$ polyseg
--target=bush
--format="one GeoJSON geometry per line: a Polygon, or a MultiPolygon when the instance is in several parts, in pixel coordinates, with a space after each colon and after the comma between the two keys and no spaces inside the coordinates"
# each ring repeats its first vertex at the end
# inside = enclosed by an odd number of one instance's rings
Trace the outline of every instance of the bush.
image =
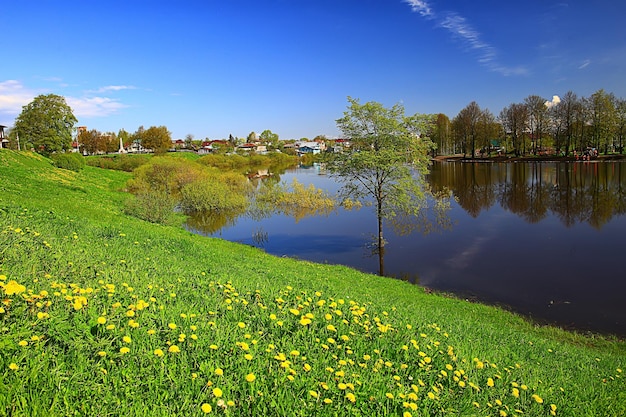
{"type": "Polygon", "coordinates": [[[175,224],[176,216],[174,210],[177,202],[168,194],[157,190],[150,190],[138,193],[135,198],[127,200],[124,208],[124,212],[129,215],[154,223],[169,225],[175,224]]]}
{"type": "Polygon", "coordinates": [[[78,153],[58,153],[50,155],[55,166],[58,168],[75,171],[77,172],[83,169],[85,165],[85,161],[82,155],[78,153]]]}

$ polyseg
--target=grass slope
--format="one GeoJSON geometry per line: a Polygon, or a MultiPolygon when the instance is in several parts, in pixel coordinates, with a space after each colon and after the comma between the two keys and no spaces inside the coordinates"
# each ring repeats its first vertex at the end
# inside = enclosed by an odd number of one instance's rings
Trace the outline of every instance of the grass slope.
{"type": "Polygon", "coordinates": [[[123,215],[122,206],[129,196],[121,191],[130,174],[89,167],[78,173],[55,169],[50,161],[35,154],[0,150],[0,358],[0,415],[42,415],[157,416],[217,414],[239,416],[275,415],[522,416],[626,416],[625,345],[622,341],[537,326],[500,309],[431,294],[404,282],[361,273],[351,269],[274,257],[250,247],[191,234],[179,228],[154,225],[123,215]]]}

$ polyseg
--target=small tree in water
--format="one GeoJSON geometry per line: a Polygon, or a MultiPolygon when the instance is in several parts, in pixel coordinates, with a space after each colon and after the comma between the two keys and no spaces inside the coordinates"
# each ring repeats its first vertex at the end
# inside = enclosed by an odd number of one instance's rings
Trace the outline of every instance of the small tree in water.
{"type": "Polygon", "coordinates": [[[407,215],[417,216],[425,205],[424,175],[427,171],[429,159],[428,153],[433,147],[431,140],[421,135],[428,131],[434,119],[433,115],[421,115],[405,116],[404,106],[397,104],[388,109],[376,102],[359,103],[359,100],[348,97],[349,105],[342,118],[336,121],[345,138],[351,141],[350,149],[342,153],[331,154],[327,160],[330,173],[342,184],[340,200],[355,200],[367,203],[372,202],[377,216],[378,232],[376,248],[379,255],[379,274],[384,276],[384,251],[383,220],[407,215]]]}

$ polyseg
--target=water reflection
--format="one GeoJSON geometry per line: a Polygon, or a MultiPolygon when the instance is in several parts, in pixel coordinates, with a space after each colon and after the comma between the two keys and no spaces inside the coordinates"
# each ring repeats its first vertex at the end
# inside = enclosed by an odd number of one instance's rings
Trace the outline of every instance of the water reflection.
{"type": "MultiPolygon", "coordinates": [[[[434,192],[450,189],[454,195],[448,210],[424,212],[421,230],[414,224],[409,227],[389,227],[383,262],[386,275],[484,302],[502,305],[519,313],[566,327],[611,333],[626,336],[626,282],[623,278],[623,238],[626,231],[626,161],[597,163],[435,163],[428,180],[434,192]]],[[[194,232],[260,247],[270,254],[326,263],[347,265],[366,272],[377,273],[381,266],[376,248],[369,245],[376,234],[376,217],[369,206],[357,211],[340,209],[326,216],[315,215],[295,218],[282,213],[253,218],[242,213],[190,217],[187,227],[194,232]]],[[[270,181],[279,180],[289,184],[294,177],[304,184],[312,184],[332,194],[340,187],[320,169],[314,167],[288,171],[278,176],[269,176],[270,181]]],[[[395,218],[397,224],[406,226],[405,219],[395,218]]]]}
{"type": "Polygon", "coordinates": [[[433,165],[429,181],[435,190],[451,189],[461,207],[474,218],[496,204],[509,211],[516,214],[529,223],[537,223],[552,213],[568,227],[578,223],[587,223],[598,229],[610,221],[612,217],[626,213],[626,191],[623,186],[626,182],[626,162],[584,162],[484,163],[438,162],[433,165]]]}

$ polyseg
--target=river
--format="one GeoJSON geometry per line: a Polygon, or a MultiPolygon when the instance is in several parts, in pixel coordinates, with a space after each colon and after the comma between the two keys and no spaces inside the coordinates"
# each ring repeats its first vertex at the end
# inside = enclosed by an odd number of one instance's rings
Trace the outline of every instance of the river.
{"type": "MultiPolygon", "coordinates": [[[[427,232],[397,233],[389,224],[385,224],[385,274],[436,290],[448,292],[467,299],[498,305],[544,323],[552,323],[565,328],[626,336],[626,274],[624,270],[624,242],[626,235],[626,162],[527,162],[505,163],[439,162],[433,164],[428,180],[434,190],[450,189],[454,196],[447,214],[447,227],[429,228],[427,232]]],[[[295,219],[281,214],[258,220],[245,215],[222,221],[218,227],[190,219],[187,227],[193,232],[260,247],[269,253],[324,263],[347,265],[366,272],[377,273],[379,269],[378,256],[372,256],[371,244],[376,233],[376,219],[372,208],[364,207],[359,210],[339,210],[329,215],[295,219]]],[[[290,183],[294,177],[303,184],[313,184],[334,194],[339,186],[318,166],[289,170],[280,176],[281,182],[290,183]]]]}

